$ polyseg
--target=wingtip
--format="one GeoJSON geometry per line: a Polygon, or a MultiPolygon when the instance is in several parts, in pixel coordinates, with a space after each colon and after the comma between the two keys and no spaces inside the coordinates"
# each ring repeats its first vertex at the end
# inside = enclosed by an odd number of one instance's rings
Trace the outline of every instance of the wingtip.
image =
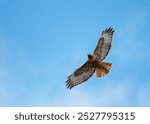
{"type": "Polygon", "coordinates": [[[67,84],[67,89],[71,90],[73,87],[74,86],[68,85],[67,84]]]}
{"type": "Polygon", "coordinates": [[[70,90],[73,88],[71,87],[67,88],[70,90]]]}
{"type": "Polygon", "coordinates": [[[73,87],[72,83],[68,80],[66,82],[67,89],[70,89],[70,91],[73,87]]]}
{"type": "Polygon", "coordinates": [[[105,29],[102,33],[102,34],[107,33],[111,34],[112,36],[115,31],[112,27],[109,27],[105,29]]]}

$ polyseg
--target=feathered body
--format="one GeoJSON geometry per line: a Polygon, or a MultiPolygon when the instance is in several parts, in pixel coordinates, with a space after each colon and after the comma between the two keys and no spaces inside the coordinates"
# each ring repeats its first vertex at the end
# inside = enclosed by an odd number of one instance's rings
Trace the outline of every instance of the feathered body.
{"type": "Polygon", "coordinates": [[[72,88],[75,86],[80,84],[84,82],[90,78],[93,74],[95,71],[96,73],[97,78],[101,77],[107,74],[110,70],[112,65],[111,63],[103,62],[102,61],[104,60],[108,53],[111,48],[112,37],[114,32],[115,31],[111,28],[106,28],[102,33],[102,34],[98,42],[93,54],[91,56],[89,53],[87,62],[78,69],[72,74],[69,76],[67,81],[66,82],[67,88],[71,89],[72,88]]]}

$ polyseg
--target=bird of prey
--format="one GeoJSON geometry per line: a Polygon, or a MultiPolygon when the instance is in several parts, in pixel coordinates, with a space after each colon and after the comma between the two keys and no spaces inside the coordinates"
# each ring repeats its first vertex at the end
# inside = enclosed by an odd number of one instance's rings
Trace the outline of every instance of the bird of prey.
{"type": "Polygon", "coordinates": [[[109,51],[111,48],[111,44],[114,31],[113,28],[109,27],[110,28],[106,28],[102,33],[100,39],[99,39],[96,47],[92,55],[90,54],[88,54],[88,60],[79,68],[72,74],[69,76],[66,82],[66,87],[70,89],[77,85],[78,85],[86,81],[92,76],[95,71],[96,73],[97,78],[101,77],[105,75],[110,71],[112,64],[113,63],[103,62],[102,62],[105,58],[109,52],[109,51]]]}

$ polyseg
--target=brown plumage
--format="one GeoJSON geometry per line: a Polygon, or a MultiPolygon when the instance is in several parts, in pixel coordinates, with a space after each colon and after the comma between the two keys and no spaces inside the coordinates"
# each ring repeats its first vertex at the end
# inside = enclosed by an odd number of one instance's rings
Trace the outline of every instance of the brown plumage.
{"type": "Polygon", "coordinates": [[[72,74],[69,76],[67,81],[66,82],[66,87],[70,89],[77,85],[78,85],[82,83],[89,79],[93,74],[95,71],[96,73],[97,78],[101,77],[109,73],[110,70],[112,65],[111,63],[103,62],[102,62],[108,54],[110,49],[111,49],[112,35],[113,37],[114,30],[110,27],[111,28],[107,28],[103,31],[101,36],[94,51],[93,55],[88,54],[88,59],[86,63],[79,68],[72,74]]]}

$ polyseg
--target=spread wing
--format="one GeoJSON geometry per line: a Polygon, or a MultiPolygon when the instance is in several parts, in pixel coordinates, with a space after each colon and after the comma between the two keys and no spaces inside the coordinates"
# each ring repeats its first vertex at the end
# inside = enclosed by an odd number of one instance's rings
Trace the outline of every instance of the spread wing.
{"type": "Polygon", "coordinates": [[[69,76],[67,82],[66,80],[67,85],[66,83],[67,88],[71,89],[72,88],[77,85],[82,83],[89,79],[93,74],[95,72],[95,68],[91,65],[93,64],[90,64],[88,61],[78,69],[72,74],[69,76]]]}
{"type": "Polygon", "coordinates": [[[107,55],[109,51],[111,48],[112,37],[114,32],[114,30],[110,27],[111,28],[107,28],[103,31],[101,36],[98,42],[95,50],[93,54],[95,57],[96,58],[100,61],[103,61],[107,55]]]}

